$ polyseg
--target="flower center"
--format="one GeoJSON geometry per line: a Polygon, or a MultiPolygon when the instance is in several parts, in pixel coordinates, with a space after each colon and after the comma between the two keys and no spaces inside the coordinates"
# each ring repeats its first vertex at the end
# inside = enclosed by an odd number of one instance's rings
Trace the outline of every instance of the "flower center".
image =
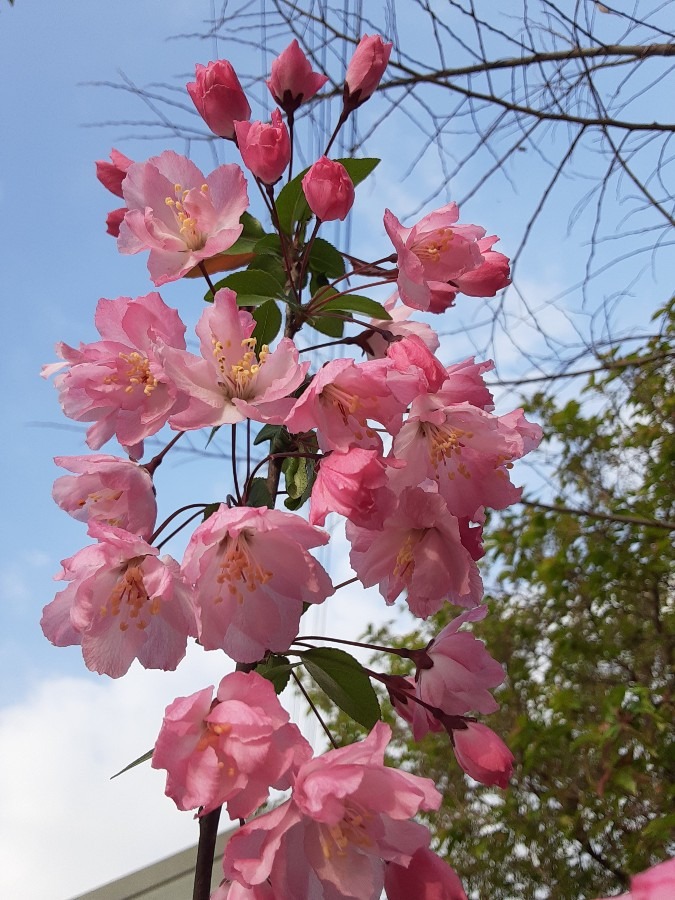
{"type": "MultiPolygon", "coordinates": [[[[180,184],[174,184],[174,197],[165,197],[165,204],[172,209],[178,226],[179,232],[186,245],[187,249],[194,251],[203,248],[206,241],[206,237],[199,228],[197,219],[192,216],[186,211],[185,204],[193,190],[183,189],[180,184]]],[[[203,184],[200,189],[200,194],[208,195],[208,184],[203,184]]]]}
{"type": "Polygon", "coordinates": [[[401,579],[405,584],[409,584],[412,578],[415,569],[414,550],[420,539],[422,531],[411,531],[408,535],[397,555],[393,572],[394,576],[401,579]]]}
{"type": "MultiPolygon", "coordinates": [[[[216,579],[217,583],[221,585],[227,583],[230,595],[236,598],[238,603],[244,603],[244,591],[251,593],[261,586],[269,582],[272,577],[272,572],[266,570],[254,559],[247,536],[243,533],[236,538],[226,537],[224,541],[224,552],[221,558],[219,574],[216,579]]],[[[222,596],[218,596],[214,602],[222,602],[222,596]]]]}
{"type": "Polygon", "coordinates": [[[119,618],[119,630],[126,631],[131,623],[143,631],[148,626],[148,619],[143,617],[143,612],[149,612],[150,616],[155,615],[159,612],[161,603],[158,597],[150,599],[144,584],[143,574],[139,563],[130,563],[118,580],[109,598],[109,608],[104,603],[100,608],[101,616],[111,615],[119,618]],[[145,608],[149,600],[149,608],[145,608]]]}
{"type": "Polygon", "coordinates": [[[269,355],[269,345],[263,344],[258,355],[256,355],[256,348],[257,340],[251,337],[241,341],[241,346],[244,352],[240,359],[234,364],[229,363],[224,351],[224,343],[212,337],[213,350],[217,365],[224,382],[231,386],[233,395],[243,399],[250,394],[258,373],[269,355]]]}
{"type": "Polygon", "coordinates": [[[128,364],[128,368],[124,374],[129,382],[128,386],[124,389],[126,393],[131,393],[138,386],[142,386],[143,392],[146,396],[150,396],[159,383],[156,377],[151,373],[149,360],[145,356],[133,350],[130,354],[119,353],[120,358],[128,364]]]}
{"type": "MultiPolygon", "coordinates": [[[[447,423],[440,425],[424,423],[423,430],[428,442],[431,461],[435,468],[446,462],[454,455],[460,455],[465,439],[469,440],[473,438],[473,433],[452,426],[447,423]]],[[[460,460],[457,465],[457,470],[465,477],[470,477],[470,473],[464,464],[460,460]]],[[[454,478],[454,472],[449,472],[447,477],[454,478]]]]}
{"type": "Polygon", "coordinates": [[[448,227],[444,227],[422,236],[411,244],[410,248],[415,255],[423,262],[434,263],[438,263],[447,251],[454,236],[452,229],[448,227]]]}
{"type": "Polygon", "coordinates": [[[335,851],[338,856],[345,856],[350,844],[360,848],[372,847],[373,842],[364,825],[373,817],[362,808],[358,808],[354,803],[350,808],[346,809],[343,819],[335,825],[320,827],[319,838],[324,858],[330,859],[335,851]]]}

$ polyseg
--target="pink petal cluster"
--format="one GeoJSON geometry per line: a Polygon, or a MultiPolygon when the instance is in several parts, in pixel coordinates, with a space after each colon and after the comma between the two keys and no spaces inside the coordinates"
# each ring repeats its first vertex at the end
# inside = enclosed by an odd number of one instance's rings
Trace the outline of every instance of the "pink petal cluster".
{"type": "MultiPolygon", "coordinates": [[[[391,320],[371,320],[370,324],[388,332],[395,337],[406,337],[414,335],[420,338],[432,353],[436,352],[441,344],[437,334],[428,324],[409,320],[411,309],[397,302],[399,295],[397,290],[385,302],[383,306],[391,316],[391,320]]],[[[367,355],[371,358],[381,358],[385,356],[391,342],[387,340],[379,331],[375,331],[372,335],[368,335],[368,344],[367,355]]]]}
{"type": "Polygon", "coordinates": [[[132,457],[139,458],[142,453],[144,439],[162,429],[171,413],[183,400],[175,386],[166,375],[157,354],[158,342],[179,349],[185,349],[184,333],[185,328],[176,311],[166,306],[157,292],[136,298],[122,297],[113,300],[101,299],[97,305],[95,323],[103,340],[73,348],[61,342],[55,349],[64,362],[43,367],[43,376],[48,376],[67,366],[68,370],[54,378],[64,414],[77,421],[93,422],[87,432],[87,444],[92,449],[98,449],[114,435],[132,457]]]}
{"type": "Polygon", "coordinates": [[[204,311],[196,327],[200,343],[201,357],[166,346],[161,353],[164,368],[171,379],[188,398],[187,406],[170,419],[172,427],[184,430],[239,422],[247,418],[277,424],[282,423],[296,401],[288,396],[302,383],[309,363],[298,364],[298,350],[290,339],[283,337],[272,353],[266,345],[258,348],[252,334],[256,324],[251,314],[238,308],[235,293],[227,288],[216,292],[213,304],[204,311]]]}
{"type": "MultiPolygon", "coordinates": [[[[113,148],[110,154],[112,162],[101,160],[96,161],[96,174],[99,181],[112,193],[119,197],[123,197],[122,184],[127,172],[133,161],[120,152],[113,148]]],[[[121,207],[110,212],[106,218],[107,232],[116,238],[119,234],[120,224],[126,213],[126,207],[121,207]]]]}
{"type": "Polygon", "coordinates": [[[295,514],[264,508],[230,508],[222,506],[194,531],[186,550],[183,563],[183,573],[190,584],[194,585],[200,640],[205,649],[222,649],[236,662],[249,663],[259,661],[268,650],[277,653],[287,651],[297,634],[304,603],[321,603],[334,591],[329,575],[307,551],[328,542],[328,535],[295,514]]]}
{"type": "Polygon", "coordinates": [[[323,525],[329,512],[336,512],[346,517],[355,524],[367,527],[382,528],[385,519],[391,512],[395,503],[395,497],[387,487],[387,468],[397,462],[384,459],[377,451],[353,447],[346,451],[333,451],[321,460],[311,495],[309,522],[314,525],[323,525]]]}
{"type": "Polygon", "coordinates": [[[242,121],[235,123],[235,131],[238,145],[244,163],[250,172],[265,185],[273,185],[279,180],[289,163],[291,154],[290,139],[287,127],[282,120],[279,110],[275,109],[272,113],[270,123],[242,121]]]}
{"type": "Polygon", "coordinates": [[[444,860],[427,848],[420,848],[413,856],[411,862],[407,867],[394,863],[389,863],[385,870],[385,890],[388,900],[468,900],[459,878],[455,872],[444,860]]]}
{"type": "Polygon", "coordinates": [[[396,250],[398,270],[397,283],[403,304],[424,311],[441,312],[451,306],[458,291],[464,291],[473,296],[492,296],[500,289],[509,284],[509,266],[507,257],[490,249],[498,238],[485,238],[485,230],[479,226],[458,224],[459,210],[454,202],[427,215],[411,228],[405,228],[391,211],[385,210],[384,221],[385,228],[396,250]]]}
{"type": "Polygon", "coordinates": [[[275,897],[294,898],[344,897],[354,900],[378,900],[383,888],[387,861],[407,867],[419,849],[429,844],[428,828],[409,820],[421,809],[437,809],[441,798],[431,781],[383,765],[384,752],[391,735],[389,727],[379,721],[365,740],[327,753],[302,765],[296,775],[291,798],[273,811],[255,819],[238,830],[228,842],[223,862],[225,876],[251,889],[269,880],[275,897]]]}
{"type": "Polygon", "coordinates": [[[272,63],[269,78],[266,83],[275,101],[288,115],[292,115],[302,103],[312,98],[328,80],[328,76],[320,74],[312,70],[311,64],[299,46],[298,41],[294,39],[289,45],[272,63]]]}
{"type": "Polygon", "coordinates": [[[222,165],[206,177],[190,160],[170,150],[143,163],[135,163],[128,170],[122,187],[128,210],[121,225],[118,241],[119,251],[128,255],[149,249],[148,270],[156,286],[179,279],[202,261],[219,254],[233,245],[241,233],[240,217],[249,204],[244,174],[236,164],[222,165]]]}
{"type": "Polygon", "coordinates": [[[268,799],[270,787],[285,790],[300,766],[312,757],[311,748],[278,700],[271,683],[256,673],[235,672],[223,677],[213,701],[213,688],[207,688],[189,696],[177,698],[167,708],[152,759],[152,767],[167,770],[166,794],[173,799],[180,810],[200,808],[201,816],[225,803],[231,818],[246,818],[268,799]]]}
{"type": "Polygon", "coordinates": [[[378,87],[389,60],[393,44],[384,42],[380,35],[363,35],[348,65],[345,80],[345,107],[351,110],[356,108],[367,100],[378,87]]]}
{"type": "Polygon", "coordinates": [[[631,892],[619,895],[614,898],[602,898],[602,900],[671,900],[675,895],[675,859],[670,859],[654,866],[632,877],[630,884],[631,892]]]}
{"type": "Polygon", "coordinates": [[[112,525],[149,539],[154,529],[157,509],[152,479],[147,470],[133,462],[108,455],[97,454],[89,456],[56,457],[54,463],[76,474],[58,478],[54,483],[52,495],[59,507],[78,520],[84,522],[97,521],[103,524],[112,525]]]}
{"type": "Polygon", "coordinates": [[[90,522],[88,533],[100,543],[86,547],[62,563],[63,569],[57,578],[71,583],[44,609],[41,624],[45,636],[56,646],[81,645],[85,664],[90,670],[116,678],[125,674],[136,657],[144,668],[174,670],[185,654],[188,636],[197,636],[190,590],[182,578],[178,564],[169,556],[159,558],[157,550],[135,534],[96,522],[90,522]]]}
{"type": "Polygon", "coordinates": [[[211,61],[207,66],[196,64],[195,81],[187,84],[187,89],[199,113],[212,132],[223,138],[234,139],[235,133],[234,122],[250,119],[251,110],[233,66],[226,60],[211,61]]]}
{"type": "Polygon", "coordinates": [[[302,186],[305,197],[311,210],[320,221],[344,220],[353,205],[355,196],[354,185],[344,166],[340,163],[322,156],[310,168],[302,179],[302,186]]]}

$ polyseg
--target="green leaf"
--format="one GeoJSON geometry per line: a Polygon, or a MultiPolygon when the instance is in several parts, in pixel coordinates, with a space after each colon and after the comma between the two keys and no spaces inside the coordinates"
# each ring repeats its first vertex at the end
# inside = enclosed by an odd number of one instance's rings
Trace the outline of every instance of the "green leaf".
{"type": "Polygon", "coordinates": [[[335,247],[327,241],[320,238],[316,238],[312,245],[309,258],[309,266],[311,271],[323,274],[329,278],[337,278],[345,273],[345,265],[343,257],[335,247]]]}
{"type": "Polygon", "coordinates": [[[275,255],[281,257],[282,255],[281,244],[279,236],[277,233],[265,235],[257,241],[254,248],[256,255],[275,255]]]}
{"type": "Polygon", "coordinates": [[[215,426],[211,428],[211,429],[205,448],[208,448],[209,445],[219,430],[221,426],[215,426]]]}
{"type": "Polygon", "coordinates": [[[255,257],[247,268],[247,270],[254,270],[266,272],[276,280],[281,290],[280,296],[283,296],[284,289],[287,279],[286,273],[281,258],[272,254],[260,254],[255,257]]]}
{"type": "Polygon", "coordinates": [[[381,717],[378,699],[365,670],[355,658],[344,651],[333,648],[315,648],[303,653],[302,660],[309,674],[329,698],[354,720],[370,730],[381,717]]]}
{"type": "Polygon", "coordinates": [[[345,319],[337,316],[316,316],[308,319],[308,324],[321,333],[333,338],[339,338],[343,336],[344,331],[345,319]]]}
{"type": "Polygon", "coordinates": [[[350,311],[365,314],[374,319],[391,320],[391,316],[381,304],[367,297],[358,295],[347,294],[328,301],[321,306],[321,311],[329,310],[350,311]]]}
{"type": "Polygon", "coordinates": [[[255,507],[259,508],[266,507],[270,509],[274,508],[275,501],[271,495],[265,479],[261,477],[257,477],[252,479],[247,491],[246,498],[246,505],[250,507],[255,507]]]}
{"type": "Polygon", "coordinates": [[[225,255],[235,255],[254,251],[256,245],[266,234],[260,221],[247,212],[244,212],[240,218],[240,222],[243,226],[242,233],[234,244],[222,253],[225,255]]]}
{"type": "MultiPolygon", "coordinates": [[[[215,287],[216,292],[222,288],[229,288],[237,293],[237,301],[239,306],[257,306],[264,303],[272,298],[283,298],[284,294],[283,287],[274,276],[259,269],[246,269],[248,270],[233,273],[218,281],[215,287]]],[[[213,296],[212,292],[208,291],[205,298],[208,302],[212,302],[213,296]]]]}
{"type": "Polygon", "coordinates": [[[273,685],[276,693],[280,694],[289,682],[291,672],[294,666],[286,656],[276,655],[271,655],[256,667],[255,672],[270,681],[273,685]]]}
{"type": "Polygon", "coordinates": [[[316,467],[314,461],[303,457],[288,457],[284,462],[282,468],[285,477],[287,496],[284,502],[287,508],[294,511],[300,508],[309,498],[316,476],[316,467]]]}
{"type": "Polygon", "coordinates": [[[363,158],[359,159],[353,158],[340,158],[338,161],[344,166],[355,186],[362,182],[377,166],[381,160],[377,158],[363,158]]]}
{"type": "Polygon", "coordinates": [[[264,345],[269,345],[274,339],[280,331],[282,324],[282,316],[277,303],[273,300],[268,300],[253,310],[253,317],[257,323],[251,337],[256,338],[258,350],[264,345]]]}
{"type": "Polygon", "coordinates": [[[135,760],[126,766],[118,772],[111,776],[111,780],[145,762],[151,759],[154,751],[154,747],[152,749],[143,754],[135,760]]]}

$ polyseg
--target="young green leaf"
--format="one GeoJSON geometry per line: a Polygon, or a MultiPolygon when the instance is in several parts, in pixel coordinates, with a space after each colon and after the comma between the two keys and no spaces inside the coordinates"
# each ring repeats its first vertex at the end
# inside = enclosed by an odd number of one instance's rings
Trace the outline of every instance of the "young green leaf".
{"type": "Polygon", "coordinates": [[[251,336],[256,339],[258,348],[271,343],[280,331],[282,324],[282,316],[276,301],[269,299],[253,310],[253,317],[256,322],[256,326],[251,336]]]}
{"type": "Polygon", "coordinates": [[[369,730],[381,717],[378,699],[366,671],[354,657],[342,650],[320,647],[303,652],[302,661],[309,674],[330,699],[357,722],[369,730]]]}
{"type": "Polygon", "coordinates": [[[135,760],[116,773],[112,777],[111,775],[111,780],[126,772],[147,761],[152,757],[154,751],[154,747],[152,749],[143,754],[135,760]]]}
{"type": "Polygon", "coordinates": [[[309,258],[309,267],[312,272],[320,273],[330,278],[336,278],[345,274],[345,265],[343,257],[335,247],[327,241],[320,238],[316,238],[312,245],[309,258]]]}
{"type": "Polygon", "coordinates": [[[293,666],[290,661],[286,656],[278,655],[271,655],[266,659],[257,665],[255,672],[270,681],[273,685],[276,693],[280,694],[284,689],[288,683],[293,666]]]}
{"type": "Polygon", "coordinates": [[[246,495],[246,506],[262,508],[260,507],[274,508],[275,503],[274,499],[271,495],[265,479],[261,478],[253,478],[248,488],[246,495]]]}
{"type": "MultiPolygon", "coordinates": [[[[216,291],[222,288],[229,288],[237,293],[237,301],[239,306],[258,306],[273,298],[282,298],[284,293],[283,287],[275,277],[269,273],[258,269],[246,269],[248,270],[233,273],[222,279],[215,285],[216,291]]],[[[209,291],[205,299],[211,299],[209,291]]]]}
{"type": "Polygon", "coordinates": [[[321,311],[335,310],[342,311],[350,311],[364,314],[372,318],[380,320],[390,320],[391,316],[381,304],[367,297],[358,295],[348,294],[329,300],[321,306],[321,311]]]}

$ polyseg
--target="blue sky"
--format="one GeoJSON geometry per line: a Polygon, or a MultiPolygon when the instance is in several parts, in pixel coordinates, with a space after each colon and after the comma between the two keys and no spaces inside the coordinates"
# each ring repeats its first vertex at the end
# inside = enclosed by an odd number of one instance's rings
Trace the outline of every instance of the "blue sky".
{"type": "MultiPolygon", "coordinates": [[[[108,776],[152,745],[163,707],[175,696],[213,683],[224,673],[222,659],[194,653],[175,675],[134,671],[116,684],[86,672],[78,648],[54,649],[43,637],[38,624],[42,607],[53,598],[59,562],[87,542],[83,529],[50,501],[51,485],[59,473],[51,458],[85,452],[80,427],[61,416],[53,385],[38,378],[41,364],[55,360],[54,344],[61,339],[71,344],[94,339],[93,310],[99,297],[138,296],[152,290],[143,255],[122,258],[104,228],[105,214],[118,203],[94,179],[94,163],[115,146],[136,160],[162,151],[165,143],[144,141],[127,126],[97,127],[94,123],[143,117],[148,113],[128,93],[86,85],[91,81],[119,81],[119,70],[139,84],[162,80],[184,85],[198,63],[214,58],[213,45],[195,40],[167,40],[175,34],[200,29],[194,14],[208,16],[210,3],[68,0],[17,0],[14,8],[0,0],[0,179],[2,271],[1,289],[5,346],[2,356],[5,420],[2,475],[5,510],[0,573],[0,815],[0,895],[14,900],[65,899],[188,845],[196,832],[188,814],[179,814],[162,795],[162,777],[145,767],[111,783],[108,776]]],[[[542,219],[541,250],[527,258],[522,281],[554,327],[569,328],[562,304],[545,306],[579,264],[578,243],[566,242],[554,209],[542,219]]],[[[361,190],[359,244],[365,255],[383,246],[382,209],[387,204],[401,216],[434,184],[439,171],[430,161],[413,183],[401,181],[397,153],[384,160],[378,182],[361,190]]],[[[187,466],[183,459],[160,468],[157,480],[161,504],[164,491],[173,505],[226,482],[227,471],[221,460],[187,466]]],[[[475,201],[462,221],[475,221],[502,235],[505,253],[513,220],[523,215],[518,197],[508,191],[475,201]]],[[[201,287],[174,283],[161,291],[166,302],[179,308],[185,321],[193,324],[200,312],[201,287]]],[[[653,297],[622,313],[624,327],[645,319],[658,302],[668,271],[657,270],[653,297]]],[[[333,628],[344,633],[362,605],[374,609],[373,600],[354,594],[334,613],[333,628]]],[[[380,151],[411,149],[416,135],[393,124],[382,131],[380,151]]],[[[518,370],[518,357],[507,341],[501,346],[503,374],[518,370]]],[[[467,357],[472,348],[458,336],[447,343],[452,359],[467,357]]],[[[212,154],[202,145],[193,147],[195,161],[208,171],[212,154]]],[[[240,64],[251,71],[251,51],[242,46],[240,64]]],[[[338,553],[336,581],[349,575],[338,553]]],[[[514,176],[526,185],[529,159],[514,176]]],[[[509,293],[511,313],[517,318],[519,298],[509,293]]],[[[484,308],[474,304],[464,312],[471,319],[484,308]]],[[[461,196],[463,183],[447,186],[461,196]]],[[[527,342],[527,322],[522,322],[523,340],[527,342]]],[[[430,209],[449,200],[443,195],[430,209]]]]}

